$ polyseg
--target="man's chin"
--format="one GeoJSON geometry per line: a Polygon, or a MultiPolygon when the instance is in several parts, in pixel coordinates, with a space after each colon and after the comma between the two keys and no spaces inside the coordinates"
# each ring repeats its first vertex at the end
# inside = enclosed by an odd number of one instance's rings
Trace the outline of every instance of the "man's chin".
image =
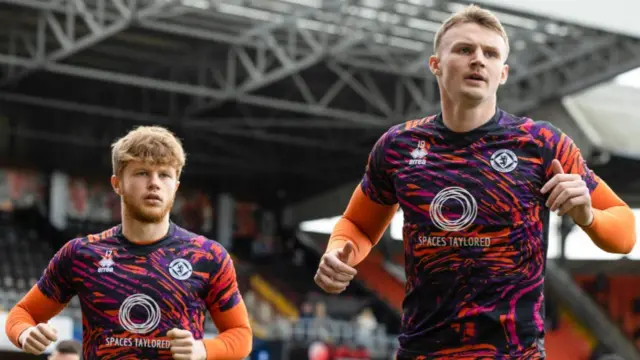
{"type": "Polygon", "coordinates": [[[134,219],[143,223],[153,224],[162,222],[166,216],[169,211],[166,209],[162,209],[158,208],[154,209],[136,208],[138,209],[133,209],[129,213],[134,219]]]}
{"type": "Polygon", "coordinates": [[[468,100],[477,101],[481,101],[487,98],[487,91],[484,89],[475,88],[471,88],[469,89],[464,89],[461,94],[464,99],[468,100]]]}

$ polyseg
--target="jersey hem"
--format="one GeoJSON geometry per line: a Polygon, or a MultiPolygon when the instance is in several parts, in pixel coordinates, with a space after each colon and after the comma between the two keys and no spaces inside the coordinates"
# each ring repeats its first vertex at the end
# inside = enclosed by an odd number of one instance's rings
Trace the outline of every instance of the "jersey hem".
{"type": "Polygon", "coordinates": [[[436,355],[428,353],[424,353],[407,350],[399,348],[394,360],[460,360],[464,359],[469,360],[532,360],[545,360],[547,356],[543,353],[540,353],[525,355],[521,353],[512,353],[506,354],[500,353],[496,353],[489,355],[473,355],[461,357],[442,355],[436,355]]]}

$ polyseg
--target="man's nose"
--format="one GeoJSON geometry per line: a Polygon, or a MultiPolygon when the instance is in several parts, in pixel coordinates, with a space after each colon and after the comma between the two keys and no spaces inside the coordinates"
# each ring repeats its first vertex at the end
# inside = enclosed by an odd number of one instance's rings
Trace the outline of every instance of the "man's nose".
{"type": "Polygon", "coordinates": [[[477,49],[474,53],[474,54],[472,58],[472,66],[477,66],[484,67],[486,64],[486,58],[482,50],[481,49],[477,49]]]}
{"type": "Polygon", "coordinates": [[[160,179],[159,174],[153,172],[149,178],[148,186],[151,188],[157,188],[159,187],[160,179]]]}

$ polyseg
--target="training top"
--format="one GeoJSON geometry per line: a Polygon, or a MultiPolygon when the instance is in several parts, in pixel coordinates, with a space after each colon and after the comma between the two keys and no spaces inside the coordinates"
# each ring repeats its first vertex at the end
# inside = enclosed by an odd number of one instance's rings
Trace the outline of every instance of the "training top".
{"type": "Polygon", "coordinates": [[[206,312],[226,312],[241,302],[232,261],[225,249],[218,243],[187,231],[171,222],[168,234],[161,240],[149,245],[137,245],[130,242],[122,235],[121,225],[95,235],[71,240],[56,253],[37,285],[38,289],[47,297],[64,305],[75,295],[79,297],[83,318],[83,350],[85,359],[172,359],[169,340],[166,333],[173,328],[189,330],[195,339],[202,339],[206,312]]]}
{"type": "Polygon", "coordinates": [[[388,130],[377,142],[371,151],[361,188],[365,195],[378,204],[389,205],[399,204],[404,214],[403,236],[405,252],[406,292],[404,302],[399,357],[422,359],[451,358],[544,358],[544,282],[548,237],[549,209],[545,206],[546,196],[539,191],[552,176],[551,161],[558,158],[567,173],[579,174],[592,192],[601,181],[587,166],[579,151],[570,138],[549,123],[518,117],[497,109],[495,116],[484,125],[470,132],[458,133],[449,130],[438,115],[397,125],[388,130]]]}

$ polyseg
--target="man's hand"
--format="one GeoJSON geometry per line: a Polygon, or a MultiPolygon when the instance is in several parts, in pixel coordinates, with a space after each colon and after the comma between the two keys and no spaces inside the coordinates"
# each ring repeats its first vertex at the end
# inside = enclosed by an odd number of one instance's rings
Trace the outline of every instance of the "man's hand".
{"type": "Polygon", "coordinates": [[[565,174],[560,162],[555,158],[551,165],[554,176],[541,188],[542,194],[549,193],[546,205],[552,211],[558,211],[559,217],[568,214],[578,226],[587,226],[591,224],[593,220],[592,206],[590,192],[585,183],[579,175],[573,174],[565,174]]]}
{"type": "Polygon", "coordinates": [[[18,341],[24,351],[30,354],[39,355],[43,353],[48,346],[57,340],[57,331],[47,323],[41,323],[24,330],[20,335],[18,341]]]}
{"type": "Polygon", "coordinates": [[[314,280],[318,286],[328,293],[337,294],[343,292],[357,273],[355,269],[347,264],[350,256],[354,251],[352,242],[348,242],[342,249],[332,250],[324,254],[321,259],[318,270],[314,278],[314,280]]]}
{"type": "Polygon", "coordinates": [[[167,333],[167,335],[171,340],[171,351],[174,360],[206,360],[206,350],[202,341],[194,339],[192,334],[190,331],[174,328],[167,333]]]}

